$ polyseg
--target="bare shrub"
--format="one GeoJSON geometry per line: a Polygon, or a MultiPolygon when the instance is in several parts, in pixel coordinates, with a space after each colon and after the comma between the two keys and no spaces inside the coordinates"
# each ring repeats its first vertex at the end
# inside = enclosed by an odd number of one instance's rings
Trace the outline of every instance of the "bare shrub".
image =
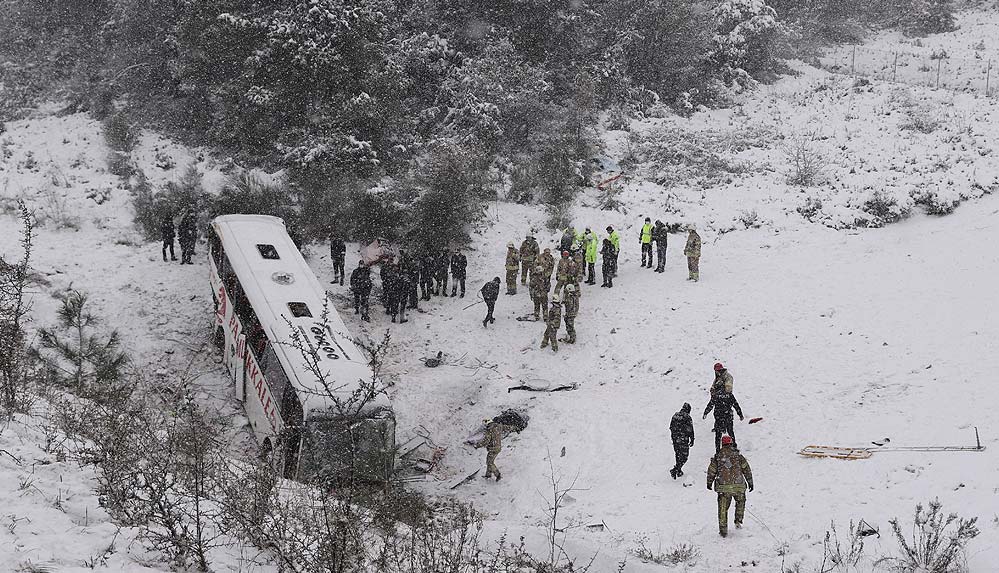
{"type": "Polygon", "coordinates": [[[131,157],[128,153],[120,151],[113,150],[108,153],[107,160],[107,168],[110,173],[127,181],[135,172],[137,168],[133,163],[131,157]]]}
{"type": "Polygon", "coordinates": [[[820,199],[813,197],[808,197],[803,205],[801,205],[796,209],[799,214],[810,222],[814,222],[815,220],[821,212],[823,207],[823,203],[820,199]]]}
{"type": "Polygon", "coordinates": [[[643,538],[638,540],[639,547],[631,551],[635,556],[644,561],[666,566],[684,564],[691,566],[695,565],[700,557],[700,549],[693,544],[683,543],[675,545],[664,550],[660,542],[658,546],[655,550],[650,549],[646,544],[647,540],[643,538]]]}
{"type": "Polygon", "coordinates": [[[20,241],[21,257],[19,261],[6,261],[0,258],[0,406],[6,414],[16,411],[21,411],[26,402],[28,375],[25,330],[25,324],[31,305],[26,290],[31,280],[30,265],[35,235],[36,218],[23,202],[19,201],[17,205],[21,221],[22,228],[20,241]]]}
{"type": "Polygon", "coordinates": [[[66,229],[79,230],[81,223],[81,219],[70,205],[66,195],[60,192],[59,188],[48,182],[39,191],[41,198],[41,204],[39,208],[39,222],[45,224],[52,224],[58,229],[66,229]]]}
{"type": "Polygon", "coordinates": [[[787,184],[806,187],[820,183],[823,172],[829,167],[829,162],[821,150],[816,147],[816,135],[814,134],[797,135],[789,139],[782,147],[790,167],[787,176],[787,184]]]}
{"type": "Polygon", "coordinates": [[[943,123],[938,114],[934,109],[927,106],[911,106],[906,109],[907,117],[900,122],[899,128],[903,130],[914,131],[925,134],[929,134],[935,132],[943,123]]]}
{"type": "Polygon", "coordinates": [[[138,134],[135,128],[129,121],[124,112],[119,112],[109,115],[104,121],[104,134],[106,142],[112,150],[128,153],[133,150],[138,141],[138,134]]]}
{"type": "Polygon", "coordinates": [[[922,206],[927,214],[934,215],[944,215],[952,213],[960,204],[961,200],[957,197],[947,198],[941,197],[939,193],[933,190],[925,189],[913,192],[911,196],[916,204],[922,206]]]}
{"type": "Polygon", "coordinates": [[[742,211],[739,216],[739,220],[746,229],[753,228],[759,228],[761,224],[757,211],[754,209],[742,211]]]}
{"type": "Polygon", "coordinates": [[[928,502],[928,512],[922,504],[917,504],[913,520],[911,538],[906,538],[898,518],[891,520],[892,529],[899,546],[899,555],[882,557],[876,564],[884,564],[898,573],[959,573],[967,570],[962,558],[967,544],[981,533],[977,527],[977,518],[965,519],[959,517],[956,513],[944,514],[939,499],[928,502]]]}
{"type": "Polygon", "coordinates": [[[872,194],[863,204],[861,209],[873,218],[868,220],[858,220],[858,225],[872,227],[880,227],[903,220],[910,214],[911,206],[906,204],[900,204],[897,198],[891,194],[880,190],[875,190],[872,194]]]}

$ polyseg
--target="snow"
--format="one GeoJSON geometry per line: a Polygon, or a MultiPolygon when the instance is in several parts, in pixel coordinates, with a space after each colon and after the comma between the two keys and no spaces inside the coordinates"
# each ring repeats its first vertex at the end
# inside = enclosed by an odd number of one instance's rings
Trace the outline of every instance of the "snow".
{"type": "MultiPolygon", "coordinates": [[[[841,530],[862,518],[883,533],[867,540],[872,556],[894,551],[888,520],[897,516],[907,525],[915,504],[939,497],[945,510],[978,517],[982,533],[971,545],[967,562],[972,573],[992,572],[999,561],[999,518],[994,477],[999,471],[995,374],[999,367],[999,282],[997,168],[996,100],[979,95],[881,83],[854,87],[853,80],[796,63],[799,74],[740,97],[734,108],[632,123],[631,133],[655,139],[666,133],[709,144],[748,130],[776,133],[758,146],[711,147],[721,158],[750,166],[746,171],[710,181],[693,177],[661,185],[662,166],[627,163],[629,132],[605,131],[604,175],[626,170],[620,188],[621,211],[596,210],[597,190],[583,194],[575,221],[600,233],[610,223],[622,233],[621,273],[613,289],[583,287],[576,345],[561,345],[559,353],[538,349],[544,325],[513,320],[531,311],[527,287],[499,299],[495,325],[482,329],[483,304],[468,309],[482,283],[502,273],[506,244],[543,225],[544,215],[537,207],[496,203],[469,253],[468,297],[424,302],[407,325],[391,325],[372,297],[372,324],[357,321],[343,287],[332,287],[332,296],[350,331],[378,338],[390,328],[395,352],[387,369],[401,439],[423,426],[436,443],[449,448],[437,477],[413,486],[430,495],[456,495],[487,514],[490,535],[527,536],[528,545],[540,550],[550,472],[577,484],[558,526],[605,522],[604,531],[575,528],[567,532],[570,552],[584,558],[599,552],[594,571],[609,571],[644,538],[651,547],[693,543],[702,555],[689,571],[779,570],[781,562],[817,562],[831,521],[841,530]],[[714,362],[728,365],[746,418],[764,417],[760,424],[736,423],[738,443],[754,469],[756,490],[749,495],[746,528],[717,537],[715,496],[704,490],[704,472],[712,451],[711,420],[701,421],[714,362]],[[666,274],[639,268],[638,232],[645,215],[671,222],[697,222],[704,241],[700,283],[687,282],[680,234],[671,236],[666,274]],[[507,440],[497,462],[505,478],[500,482],[478,480],[449,492],[446,483],[479,467],[484,454],[461,444],[483,419],[513,406],[530,412],[529,428],[507,440]],[[926,216],[916,206],[907,220],[878,229],[856,228],[862,204],[877,189],[906,200],[929,187],[964,200],[952,215],[926,216]],[[863,461],[810,460],[795,453],[806,444],[860,446],[890,436],[892,446],[973,445],[977,426],[985,452],[881,452],[863,461]],[[787,159],[780,140],[811,133],[830,161],[821,186],[802,188],[787,184],[787,159]],[[686,401],[693,405],[697,437],[683,481],[670,479],[669,417],[686,401]],[[549,394],[506,391],[521,382],[579,383],[579,390],[549,394]],[[922,104],[941,125],[930,134],[898,127],[922,104]],[[814,224],[795,210],[810,196],[823,200],[814,224]],[[444,350],[445,365],[426,369],[418,359],[444,350]],[[747,229],[739,218],[755,211],[760,227],[747,229]]],[[[46,280],[34,296],[34,326],[52,324],[57,294],[73,287],[90,293],[94,312],[120,331],[138,367],[167,392],[186,391],[231,417],[235,457],[252,451],[251,441],[218,357],[207,341],[212,309],[204,244],[198,246],[195,266],[162,263],[158,244],[143,242],[132,228],[128,193],[104,167],[107,151],[98,123],[81,115],[49,115],[7,124],[0,175],[0,205],[22,196],[48,218],[37,239],[35,266],[46,280]],[[75,225],[59,225],[60,213],[75,218],[75,225]],[[101,203],[87,195],[107,190],[101,203]]],[[[72,572],[109,546],[117,530],[96,503],[92,470],[47,455],[39,420],[21,418],[0,431],[0,447],[21,459],[21,465],[0,453],[0,504],[4,505],[0,569],[11,570],[29,561],[72,572]]],[[[218,190],[224,164],[149,133],[131,156],[157,184],[179,176],[191,163],[212,173],[205,187],[218,190]],[[171,169],[156,168],[157,150],[175,160],[171,169]]],[[[107,562],[111,571],[167,570],[123,529],[107,562]]],[[[11,215],[0,217],[0,256],[12,255],[19,227],[11,215]]],[[[973,32],[992,41],[964,16],[961,29],[923,42],[968,43],[973,32]]],[[[327,248],[313,245],[310,261],[324,285],[331,279],[327,248]]],[[[660,570],[631,556],[625,571],[660,570]]],[[[217,569],[248,570],[232,554],[217,569]]],[[[554,244],[557,233],[538,231],[542,247],[554,244]]],[[[995,21],[991,12],[974,21],[995,21]]]]}

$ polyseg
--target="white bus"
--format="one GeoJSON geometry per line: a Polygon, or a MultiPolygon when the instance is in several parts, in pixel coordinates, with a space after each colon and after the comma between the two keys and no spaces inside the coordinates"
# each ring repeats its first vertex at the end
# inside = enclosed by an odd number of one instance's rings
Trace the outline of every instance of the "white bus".
{"type": "Polygon", "coordinates": [[[210,278],[215,306],[215,342],[221,349],[238,398],[242,403],[257,441],[287,478],[305,481],[316,479],[386,481],[394,471],[395,447],[395,418],[387,398],[380,393],[355,412],[344,413],[334,398],[349,401],[352,393],[373,377],[365,355],[357,349],[337,312],[330,307],[325,322],[322,317],[326,293],[289,236],[282,219],[259,215],[225,215],[213,220],[209,237],[210,278]],[[296,331],[301,342],[309,345],[308,357],[315,357],[335,392],[328,391],[309,368],[300,349],[290,345],[296,331]]]}

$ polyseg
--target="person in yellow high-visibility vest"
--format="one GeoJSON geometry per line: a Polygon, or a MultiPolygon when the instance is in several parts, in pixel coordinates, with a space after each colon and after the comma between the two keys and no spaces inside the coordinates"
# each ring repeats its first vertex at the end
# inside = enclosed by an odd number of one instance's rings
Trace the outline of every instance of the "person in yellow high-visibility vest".
{"type": "Polygon", "coordinates": [[[585,260],[587,267],[588,274],[586,284],[595,285],[595,265],[599,248],[599,240],[596,235],[588,227],[584,236],[585,254],[585,260]]]}
{"type": "Polygon", "coordinates": [[[652,235],[653,227],[650,217],[646,217],[640,233],[640,240],[642,259],[642,267],[654,268],[653,267],[652,235]]]}

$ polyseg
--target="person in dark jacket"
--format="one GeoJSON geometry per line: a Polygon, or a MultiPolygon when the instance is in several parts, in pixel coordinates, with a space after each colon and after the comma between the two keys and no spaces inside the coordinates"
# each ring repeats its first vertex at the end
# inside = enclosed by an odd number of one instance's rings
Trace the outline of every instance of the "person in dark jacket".
{"type": "Polygon", "coordinates": [[[466,278],[467,260],[466,256],[461,253],[459,249],[455,249],[454,253],[451,257],[450,262],[451,273],[453,280],[453,284],[451,296],[455,296],[460,282],[461,298],[465,296],[466,289],[465,282],[466,278]]]}
{"type": "Polygon", "coordinates": [[[706,419],[707,416],[713,409],[715,421],[714,426],[716,451],[720,451],[722,434],[726,434],[732,437],[734,444],[735,436],[734,431],[733,408],[738,415],[741,422],[744,418],[743,413],[739,404],[734,395],[735,394],[723,391],[713,394],[704,412],[702,419],[706,419]]]}
{"type": "Polygon", "coordinates": [[[663,273],[665,268],[667,253],[668,230],[661,220],[656,220],[652,233],[652,239],[656,246],[657,258],[657,266],[654,272],[663,273]]]}
{"type": "MultiPolygon", "coordinates": [[[[404,323],[408,322],[406,315],[406,310],[411,289],[411,285],[409,273],[397,263],[396,266],[396,280],[394,298],[396,302],[399,318],[399,323],[404,323]]],[[[393,322],[395,319],[395,315],[393,315],[393,322]]]]}
{"type": "Polygon", "coordinates": [[[171,261],[178,261],[174,249],[174,241],[176,234],[174,222],[171,214],[167,213],[162,220],[160,229],[162,242],[162,251],[163,261],[167,262],[167,250],[169,249],[171,261]]]}
{"type": "Polygon", "coordinates": [[[605,238],[601,249],[602,261],[602,272],[603,282],[602,287],[613,287],[612,281],[614,273],[616,254],[616,250],[610,240],[605,238]]]}
{"type": "Polygon", "coordinates": [[[483,325],[485,328],[488,324],[496,322],[493,316],[495,304],[498,298],[501,282],[499,277],[495,277],[492,281],[486,283],[481,289],[480,293],[487,306],[487,314],[483,321],[483,325]]]}
{"type": "Polygon", "coordinates": [[[435,293],[445,297],[449,296],[447,291],[450,259],[450,250],[444,247],[435,260],[435,293]]]}
{"type": "Polygon", "coordinates": [[[331,284],[339,283],[342,287],[344,283],[344,268],[346,247],[344,241],[335,233],[331,233],[330,238],[330,246],[331,260],[334,276],[331,284]]]}
{"type": "Polygon", "coordinates": [[[181,259],[181,264],[193,264],[191,259],[194,254],[194,250],[197,239],[196,217],[193,209],[189,209],[183,217],[178,228],[178,241],[182,250],[181,259]]]}
{"type": "Polygon", "coordinates": [[[372,283],[370,273],[370,269],[365,265],[363,260],[359,260],[357,268],[352,273],[350,281],[350,288],[353,293],[354,298],[355,314],[361,313],[362,320],[370,322],[368,300],[372,287],[372,283]]]}
{"type": "Polygon", "coordinates": [[[431,253],[424,250],[420,257],[420,288],[422,300],[430,300],[433,289],[434,275],[434,258],[431,253]]]}
{"type": "Polygon", "coordinates": [[[391,276],[393,272],[390,262],[383,262],[380,266],[379,275],[382,286],[380,300],[385,309],[385,314],[391,314],[389,297],[390,295],[390,291],[389,286],[393,279],[391,276]]]}
{"type": "Polygon", "coordinates": [[[408,309],[418,309],[420,273],[419,262],[408,256],[404,258],[403,269],[407,276],[408,281],[408,309]]]}
{"type": "Polygon", "coordinates": [[[675,455],[675,465],[670,471],[671,478],[675,479],[684,475],[682,469],[689,456],[689,449],[694,445],[694,430],[691,415],[690,417],[691,407],[690,403],[684,403],[680,411],[676,412],[673,416],[670,423],[670,428],[671,438],[675,455]]]}

